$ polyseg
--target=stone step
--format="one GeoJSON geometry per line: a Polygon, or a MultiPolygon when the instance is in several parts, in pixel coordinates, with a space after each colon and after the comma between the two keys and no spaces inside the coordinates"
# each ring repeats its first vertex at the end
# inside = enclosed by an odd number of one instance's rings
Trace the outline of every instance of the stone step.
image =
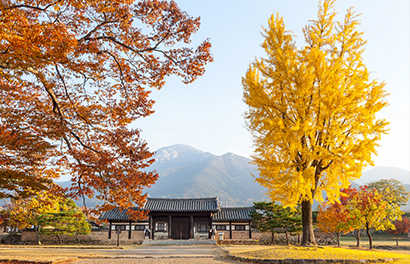
{"type": "Polygon", "coordinates": [[[186,240],[177,240],[169,239],[167,240],[144,240],[142,244],[143,245],[158,246],[177,245],[203,245],[217,245],[216,240],[196,240],[192,239],[186,240]]]}

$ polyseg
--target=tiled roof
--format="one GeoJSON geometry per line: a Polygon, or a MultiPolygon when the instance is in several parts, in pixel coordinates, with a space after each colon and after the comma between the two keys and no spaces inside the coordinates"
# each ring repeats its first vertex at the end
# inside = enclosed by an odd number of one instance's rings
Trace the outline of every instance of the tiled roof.
{"type": "Polygon", "coordinates": [[[129,214],[126,213],[130,210],[138,210],[138,208],[136,207],[132,207],[125,210],[119,210],[119,208],[115,208],[106,212],[103,213],[99,218],[99,220],[104,220],[113,221],[117,220],[118,221],[127,221],[129,218],[129,214]]]}
{"type": "Polygon", "coordinates": [[[222,221],[250,221],[251,219],[250,212],[254,210],[253,207],[236,207],[234,208],[221,208],[212,218],[213,221],[221,222],[222,221]]]}
{"type": "Polygon", "coordinates": [[[147,201],[144,207],[145,210],[155,211],[170,212],[205,212],[203,211],[217,212],[219,209],[219,203],[218,198],[204,198],[182,199],[175,199],[153,198],[147,198],[147,201]]]}
{"type": "MultiPolygon", "coordinates": [[[[205,198],[183,199],[175,199],[153,198],[147,198],[146,204],[144,205],[143,210],[157,211],[162,212],[216,212],[220,209],[219,204],[218,198],[205,198]]],[[[117,208],[111,210],[103,213],[99,218],[100,220],[117,221],[127,221],[129,218],[128,210],[138,210],[138,207],[133,207],[122,211],[117,208]]]]}

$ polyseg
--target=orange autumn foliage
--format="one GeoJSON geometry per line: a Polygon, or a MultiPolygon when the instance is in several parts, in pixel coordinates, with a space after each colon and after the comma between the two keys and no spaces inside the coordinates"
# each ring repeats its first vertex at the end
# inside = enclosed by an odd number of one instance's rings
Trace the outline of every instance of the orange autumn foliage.
{"type": "Polygon", "coordinates": [[[336,239],[339,247],[340,245],[340,235],[345,234],[354,230],[350,227],[343,224],[348,221],[348,213],[341,204],[337,203],[333,203],[325,202],[319,206],[319,212],[317,216],[318,228],[322,231],[327,233],[331,233],[335,234],[336,239]]]}
{"type": "Polygon", "coordinates": [[[396,241],[396,246],[400,245],[399,244],[399,241],[400,235],[409,233],[410,229],[410,221],[407,217],[403,217],[401,220],[397,220],[393,222],[394,228],[387,229],[386,232],[390,234],[393,234],[396,241]]]}
{"type": "Polygon", "coordinates": [[[348,214],[341,204],[337,203],[331,204],[327,202],[319,205],[319,212],[317,216],[318,225],[319,229],[325,232],[334,233],[339,233],[344,234],[348,232],[354,230],[341,226],[341,223],[346,222],[348,218],[348,214]]]}
{"type": "Polygon", "coordinates": [[[157,172],[146,169],[154,161],[146,143],[141,137],[139,130],[129,128],[133,122],[153,113],[153,100],[149,99],[150,89],[162,89],[167,76],[174,75],[182,77],[184,83],[189,83],[204,74],[206,64],[213,60],[210,51],[211,44],[206,40],[195,48],[190,47],[190,38],[200,27],[200,19],[191,17],[180,9],[174,1],[156,0],[133,1],[129,0],[75,0],[60,1],[48,0],[0,0],[0,192],[0,196],[14,196],[29,195],[44,188],[54,179],[63,173],[71,175],[73,186],[67,191],[73,197],[95,196],[105,202],[101,209],[141,205],[144,201],[143,188],[152,185],[158,177],[157,172]]]}

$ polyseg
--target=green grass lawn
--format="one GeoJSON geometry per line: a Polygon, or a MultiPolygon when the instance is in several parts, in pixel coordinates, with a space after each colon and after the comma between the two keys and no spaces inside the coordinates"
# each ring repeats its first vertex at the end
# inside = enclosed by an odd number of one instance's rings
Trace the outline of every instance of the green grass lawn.
{"type": "MultiPolygon", "coordinates": [[[[396,246],[396,241],[393,236],[393,235],[385,233],[374,233],[372,234],[373,244],[375,246],[396,246]]],[[[341,246],[356,246],[356,238],[349,234],[341,237],[341,246]]],[[[406,235],[401,235],[399,238],[399,246],[403,246],[410,247],[410,238],[406,235]]],[[[368,247],[368,238],[366,234],[364,234],[360,239],[362,248],[363,247],[368,247]]]]}

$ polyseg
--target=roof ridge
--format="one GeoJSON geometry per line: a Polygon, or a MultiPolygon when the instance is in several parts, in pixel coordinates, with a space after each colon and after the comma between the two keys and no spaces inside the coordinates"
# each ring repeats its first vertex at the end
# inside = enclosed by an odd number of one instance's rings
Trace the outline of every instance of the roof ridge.
{"type": "Polygon", "coordinates": [[[223,209],[253,209],[253,207],[249,206],[251,207],[223,207],[219,208],[222,210],[223,209]]]}
{"type": "Polygon", "coordinates": [[[213,200],[218,199],[218,197],[214,197],[198,198],[159,198],[147,197],[147,201],[148,199],[155,200],[166,200],[170,201],[177,200],[213,200]]]}

